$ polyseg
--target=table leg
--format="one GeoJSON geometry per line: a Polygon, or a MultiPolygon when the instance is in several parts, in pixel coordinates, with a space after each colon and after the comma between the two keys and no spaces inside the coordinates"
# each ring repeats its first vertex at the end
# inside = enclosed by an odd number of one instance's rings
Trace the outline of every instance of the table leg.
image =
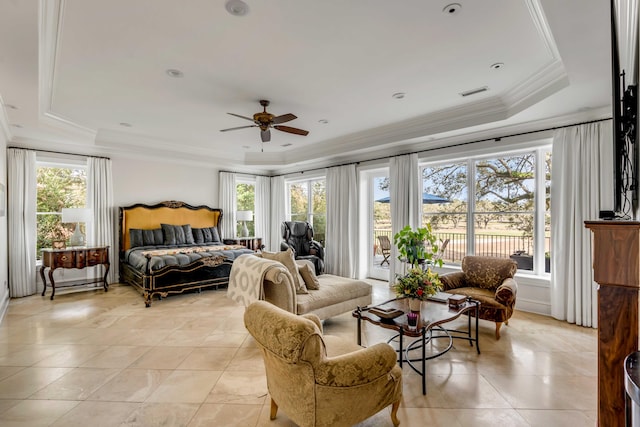
{"type": "Polygon", "coordinates": [[[479,331],[478,333],[479,325],[479,312],[480,304],[477,300],[475,303],[476,304],[475,329],[475,338],[476,342],[477,354],[480,354],[479,343],[479,331]]]}
{"type": "Polygon", "coordinates": [[[425,338],[426,332],[424,328],[423,327],[422,340],[422,391],[423,395],[426,395],[426,349],[425,351],[426,343],[426,336],[425,338]]]}
{"type": "Polygon", "coordinates": [[[357,324],[357,344],[360,345],[361,345],[361,319],[360,314],[358,311],[357,324]]]}
{"type": "MultiPolygon", "coordinates": [[[[471,317],[470,312],[467,312],[468,320],[468,334],[469,338],[471,338],[471,317]]],[[[473,346],[473,341],[472,343],[471,339],[469,340],[470,346],[473,346]]],[[[478,313],[476,311],[476,319],[478,313]]],[[[477,306],[476,307],[477,309],[477,306]]]]}
{"type": "Polygon", "coordinates": [[[108,290],[107,276],[110,268],[110,263],[105,263],[105,271],[103,279],[103,286],[106,293],[108,290]]]}
{"type": "Polygon", "coordinates": [[[399,357],[399,367],[402,368],[403,362],[403,329],[404,328],[400,327],[399,336],[399,353],[398,351],[399,357]]]}
{"type": "Polygon", "coordinates": [[[52,289],[52,293],[50,299],[51,300],[53,300],[55,295],[55,282],[53,276],[54,269],[52,268],[50,268],[48,275],[49,277],[52,289]]]}
{"type": "Polygon", "coordinates": [[[42,296],[44,296],[46,291],[46,281],[44,271],[46,267],[43,264],[40,269],[40,274],[43,284],[43,291],[41,295],[42,296]]]}

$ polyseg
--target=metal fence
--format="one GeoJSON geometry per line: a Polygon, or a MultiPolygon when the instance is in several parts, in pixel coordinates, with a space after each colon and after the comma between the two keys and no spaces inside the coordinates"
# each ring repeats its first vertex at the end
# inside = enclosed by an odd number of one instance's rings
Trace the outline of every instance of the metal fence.
{"type": "MultiPolygon", "coordinates": [[[[502,257],[506,258],[518,253],[532,254],[533,250],[533,237],[516,236],[510,235],[493,234],[489,235],[475,235],[475,255],[502,257]]],[[[453,263],[460,262],[466,254],[467,242],[467,235],[463,233],[455,233],[437,232],[434,233],[439,240],[444,241],[449,238],[449,243],[445,249],[442,258],[445,263],[453,263]]],[[[378,229],[374,231],[374,253],[379,253],[379,245],[378,236],[385,235],[393,242],[393,238],[391,230],[387,229],[378,229]]],[[[545,236],[545,252],[549,250],[550,246],[550,238],[545,236]]]]}

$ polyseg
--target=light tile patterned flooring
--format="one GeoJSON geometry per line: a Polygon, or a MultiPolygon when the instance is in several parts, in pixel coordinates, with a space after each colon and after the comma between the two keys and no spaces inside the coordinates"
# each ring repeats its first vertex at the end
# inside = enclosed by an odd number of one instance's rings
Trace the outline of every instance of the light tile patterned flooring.
{"type": "MultiPolygon", "coordinates": [[[[114,285],[107,294],[100,290],[59,292],[54,301],[39,295],[13,300],[0,327],[0,425],[5,426],[274,426],[293,426],[281,409],[276,420],[269,421],[269,400],[261,355],[242,324],[243,308],[225,298],[225,289],[170,297],[145,308],[141,296],[131,287],[114,285]]],[[[501,340],[495,341],[493,323],[480,321],[480,356],[462,340],[447,354],[428,363],[427,396],[421,395],[421,377],[404,365],[404,395],[399,414],[402,426],[573,426],[595,426],[597,399],[596,331],[571,325],[542,316],[517,312],[503,331],[501,340]]],[[[356,320],[348,313],[325,321],[325,333],[356,339],[356,320]]],[[[365,343],[386,341],[390,332],[367,324],[364,328],[365,343]]],[[[392,426],[387,409],[360,424],[367,427],[392,426]]],[[[381,302],[391,296],[384,282],[371,281],[374,285],[374,302],[381,302]]]]}

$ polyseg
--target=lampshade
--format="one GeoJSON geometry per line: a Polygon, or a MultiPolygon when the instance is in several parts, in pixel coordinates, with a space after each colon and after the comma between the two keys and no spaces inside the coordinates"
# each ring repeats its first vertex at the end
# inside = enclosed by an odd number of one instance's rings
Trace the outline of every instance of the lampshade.
{"type": "Polygon", "coordinates": [[[76,223],[81,222],[85,223],[91,220],[91,209],[85,208],[62,208],[62,223],[76,223]]]}
{"type": "Polygon", "coordinates": [[[252,221],[253,219],[253,212],[249,210],[245,210],[247,211],[237,211],[236,214],[236,220],[239,221],[252,221]]]}

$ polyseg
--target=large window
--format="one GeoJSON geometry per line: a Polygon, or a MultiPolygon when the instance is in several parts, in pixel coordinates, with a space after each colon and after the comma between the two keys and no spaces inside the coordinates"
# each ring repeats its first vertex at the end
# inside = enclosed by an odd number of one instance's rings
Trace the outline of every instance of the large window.
{"type": "Polygon", "coordinates": [[[459,262],[466,253],[486,256],[509,257],[517,261],[520,270],[550,271],[548,260],[550,248],[550,168],[551,156],[548,148],[521,153],[469,159],[461,162],[433,165],[423,167],[423,221],[430,222],[443,242],[448,241],[443,257],[446,262],[459,262]]]}
{"type": "MultiPolygon", "coordinates": [[[[86,167],[39,163],[37,169],[37,206],[36,210],[37,228],[37,259],[41,256],[40,249],[52,247],[53,241],[62,241],[67,242],[77,224],[66,224],[61,222],[62,208],[86,208],[86,167]]],[[[81,227],[86,227],[86,224],[80,223],[81,227]]],[[[82,230],[84,234],[87,230],[82,230]]]]}
{"type": "Polygon", "coordinates": [[[314,230],[314,239],[324,244],[326,231],[326,199],[325,178],[311,180],[291,182],[287,184],[287,192],[289,196],[288,202],[288,216],[290,220],[305,221],[309,222],[312,226],[314,230]]]}

